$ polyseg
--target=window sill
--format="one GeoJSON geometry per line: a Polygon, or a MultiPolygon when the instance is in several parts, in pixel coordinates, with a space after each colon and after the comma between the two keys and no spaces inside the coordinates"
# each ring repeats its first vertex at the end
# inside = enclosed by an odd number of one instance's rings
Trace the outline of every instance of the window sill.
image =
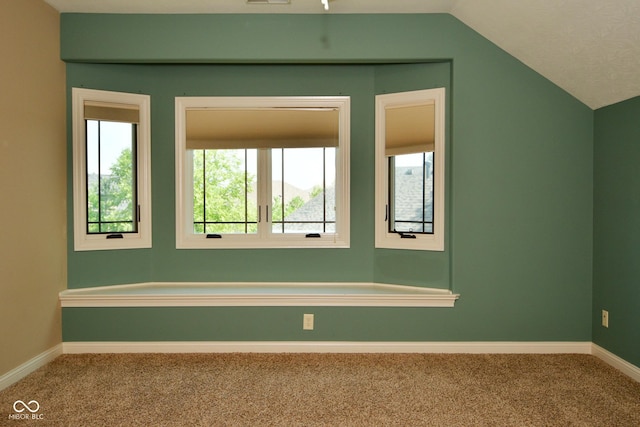
{"type": "Polygon", "coordinates": [[[303,235],[279,235],[266,239],[262,239],[256,236],[238,235],[225,235],[221,238],[217,239],[208,239],[203,235],[190,235],[186,237],[179,237],[175,247],[178,249],[263,249],[318,248],[349,248],[349,241],[341,237],[337,234],[325,234],[318,238],[307,238],[303,235]]]}
{"type": "Polygon", "coordinates": [[[187,306],[355,306],[378,307],[453,307],[459,296],[448,290],[399,285],[371,283],[248,283],[156,282],[64,290],[59,295],[62,307],[164,307],[187,306]]]}
{"type": "Polygon", "coordinates": [[[105,234],[95,235],[79,235],[74,241],[74,251],[86,251],[109,250],[143,249],[151,248],[152,246],[151,237],[149,233],[145,233],[145,235],[139,234],[124,234],[124,237],[120,239],[107,239],[105,234]]]}

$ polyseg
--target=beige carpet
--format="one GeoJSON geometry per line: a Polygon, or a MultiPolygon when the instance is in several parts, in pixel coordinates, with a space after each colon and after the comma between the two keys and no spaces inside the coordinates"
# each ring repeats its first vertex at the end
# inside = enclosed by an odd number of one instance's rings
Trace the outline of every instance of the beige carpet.
{"type": "MultiPolygon", "coordinates": [[[[128,354],[124,355],[64,355],[0,393],[0,425],[77,426],[258,426],[262,425],[293,426],[429,425],[442,426],[640,426],[640,385],[594,357],[587,355],[438,355],[404,354],[128,354]],[[14,403],[19,400],[24,402],[37,401],[40,407],[35,413],[40,419],[26,421],[15,419],[14,403]]],[[[30,412],[18,402],[17,409],[30,412]]]]}

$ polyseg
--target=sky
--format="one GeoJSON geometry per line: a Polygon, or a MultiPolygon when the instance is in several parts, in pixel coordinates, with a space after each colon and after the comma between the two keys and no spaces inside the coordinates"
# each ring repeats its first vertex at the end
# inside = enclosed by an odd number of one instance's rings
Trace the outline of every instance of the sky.
{"type": "MultiPolygon", "coordinates": [[[[100,124],[102,136],[100,140],[100,173],[108,176],[111,172],[111,167],[126,148],[132,149],[132,139],[131,124],[125,123],[102,121],[100,124]]],[[[87,120],[87,174],[98,174],[98,122],[93,120],[87,120]]]]}

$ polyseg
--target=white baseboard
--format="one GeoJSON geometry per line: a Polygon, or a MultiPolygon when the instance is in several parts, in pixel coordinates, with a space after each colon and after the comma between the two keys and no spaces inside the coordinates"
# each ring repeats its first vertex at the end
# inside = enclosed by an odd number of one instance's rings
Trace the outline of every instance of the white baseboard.
{"type": "Polygon", "coordinates": [[[591,353],[605,362],[610,365],[622,372],[636,381],[640,383],[640,368],[632,364],[610,352],[599,346],[595,344],[592,344],[592,349],[591,353]]]}
{"type": "Polygon", "coordinates": [[[98,353],[279,353],[433,353],[486,354],[557,354],[561,353],[582,354],[592,354],[640,383],[640,368],[630,363],[599,346],[590,342],[310,342],[282,342],[278,341],[236,342],[231,341],[219,342],[197,342],[64,342],[44,352],[12,370],[0,376],[0,391],[8,387],[63,354],[98,353]]]}
{"type": "Polygon", "coordinates": [[[17,382],[26,376],[50,362],[63,353],[63,344],[59,344],[40,354],[19,366],[0,376],[0,390],[2,390],[17,382]]]}
{"type": "Polygon", "coordinates": [[[534,354],[569,353],[590,354],[592,342],[318,342],[314,341],[302,342],[235,342],[231,341],[219,342],[196,342],[63,342],[63,352],[67,354],[90,353],[231,353],[235,352],[248,353],[460,353],[475,354],[491,353],[534,354]]]}

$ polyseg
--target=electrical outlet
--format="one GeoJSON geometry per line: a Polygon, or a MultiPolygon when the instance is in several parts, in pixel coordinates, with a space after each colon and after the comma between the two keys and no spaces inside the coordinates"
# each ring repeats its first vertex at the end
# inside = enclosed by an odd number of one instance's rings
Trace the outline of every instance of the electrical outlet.
{"type": "Polygon", "coordinates": [[[602,310],[602,326],[608,328],[609,324],[609,314],[607,310],[602,310]]]}
{"type": "Polygon", "coordinates": [[[313,330],[314,328],[314,314],[304,314],[303,317],[303,330],[313,330]]]}

